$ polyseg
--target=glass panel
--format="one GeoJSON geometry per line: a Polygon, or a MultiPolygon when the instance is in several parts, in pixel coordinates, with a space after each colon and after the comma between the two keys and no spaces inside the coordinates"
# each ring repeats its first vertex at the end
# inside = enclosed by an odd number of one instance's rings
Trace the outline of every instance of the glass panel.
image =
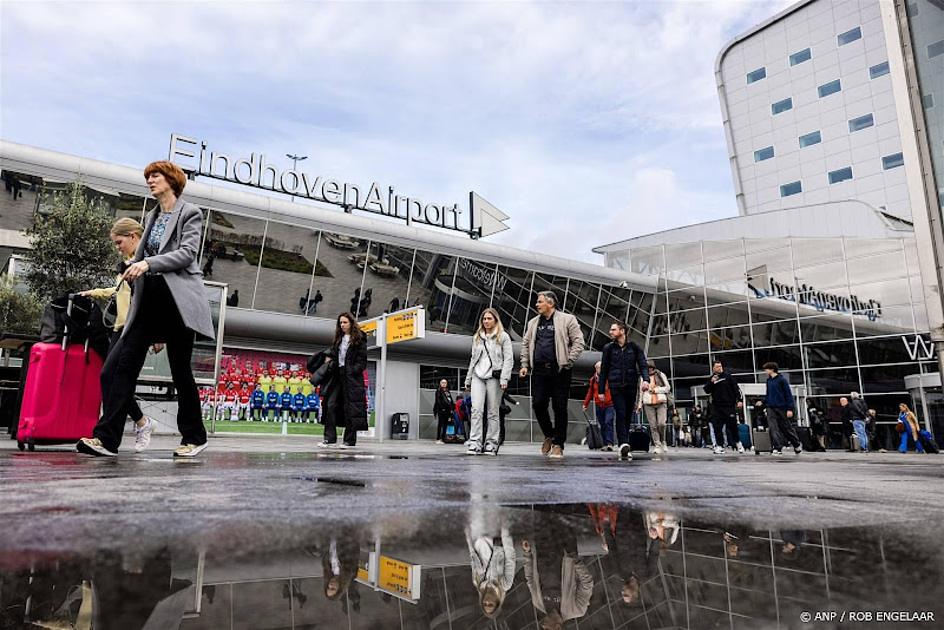
{"type": "Polygon", "coordinates": [[[708,323],[711,328],[720,328],[749,323],[748,315],[747,302],[725,306],[709,307],[707,310],[708,323]]]}
{"type": "MultiPolygon", "coordinates": [[[[703,290],[695,289],[688,289],[680,291],[670,292],[667,297],[668,297],[669,308],[670,312],[676,312],[685,310],[702,309],[705,307],[705,299],[703,290]]],[[[659,297],[663,300],[666,299],[663,295],[659,297]]]]}
{"type": "MultiPolygon", "coordinates": [[[[593,331],[601,289],[600,285],[579,280],[570,280],[567,302],[569,311],[576,316],[583,332],[586,347],[600,350],[608,340],[608,336],[593,335],[593,331]]],[[[540,276],[536,276],[535,283],[535,292],[536,292],[540,276]]]]}
{"type": "Polygon", "coordinates": [[[818,87],[818,94],[820,98],[822,98],[838,92],[841,90],[841,83],[838,79],[822,85],[818,87]]]}
{"type": "MultiPolygon", "coordinates": [[[[862,365],[892,363],[902,363],[911,361],[907,347],[900,336],[892,336],[894,337],[862,339],[857,340],[860,361],[862,365]]],[[[915,364],[915,372],[917,372],[917,364],[915,364]]]]}
{"type": "Polygon", "coordinates": [[[266,227],[266,221],[240,215],[212,210],[210,214],[211,218],[208,228],[206,243],[204,247],[203,274],[205,279],[228,284],[228,293],[232,295],[238,291],[240,306],[247,307],[252,305],[262,244],[266,227]]]}
{"type": "Polygon", "coordinates": [[[746,78],[748,84],[750,84],[763,79],[766,77],[766,69],[763,67],[747,73],[746,78]]]}
{"type": "Polygon", "coordinates": [[[365,240],[334,233],[323,232],[318,250],[318,275],[315,280],[314,290],[321,292],[323,299],[317,308],[317,315],[333,319],[342,312],[356,312],[362,303],[370,309],[365,296],[361,296],[361,284],[364,272],[360,265],[366,258],[369,243],[365,240]]]}
{"type": "Polygon", "coordinates": [[[534,312],[531,288],[533,273],[525,270],[507,267],[499,267],[499,278],[504,278],[503,282],[499,280],[502,291],[497,287],[491,304],[499,311],[506,330],[511,336],[513,340],[520,341],[524,333],[525,325],[534,312]]]}
{"type": "MultiPolygon", "coordinates": [[[[803,367],[802,357],[799,345],[759,348],[755,349],[756,363],[758,371],[765,362],[773,361],[777,363],[782,371],[787,370],[801,370],[803,367]]],[[[796,383],[801,383],[801,377],[798,375],[790,381],[796,383]]]]}
{"type": "Polygon", "coordinates": [[[864,366],[860,368],[863,390],[865,394],[876,392],[906,392],[904,380],[906,376],[919,373],[917,363],[906,363],[908,364],[873,366],[864,366]]]}
{"type": "Polygon", "coordinates": [[[791,66],[794,66],[809,60],[811,57],[811,51],[810,47],[805,49],[794,53],[789,56],[789,62],[791,66]]]}
{"type": "Polygon", "coordinates": [[[704,308],[695,308],[697,309],[677,312],[670,315],[671,333],[682,333],[697,330],[702,330],[706,328],[706,313],[704,308]]]}
{"type": "Polygon", "coordinates": [[[663,272],[664,268],[662,246],[641,248],[632,252],[631,259],[631,270],[646,275],[658,276],[663,272]]]}
{"type": "MultiPolygon", "coordinates": [[[[390,312],[408,307],[407,296],[409,289],[411,267],[414,255],[414,249],[373,241],[372,252],[376,257],[367,267],[364,284],[365,289],[373,289],[373,307],[370,311],[371,316],[376,316],[385,311],[390,312]]],[[[410,299],[412,304],[413,297],[411,294],[410,299]]]]}
{"type": "Polygon", "coordinates": [[[751,351],[742,351],[717,352],[712,354],[712,359],[720,359],[728,370],[735,374],[754,373],[755,369],[753,362],[753,355],[751,351]]]}
{"type": "Polygon", "coordinates": [[[788,98],[776,102],[771,105],[771,109],[773,116],[781,113],[792,109],[792,98],[788,98]]]}
{"type": "Polygon", "coordinates": [[[812,369],[845,366],[853,366],[857,365],[855,342],[849,341],[809,344],[804,345],[807,367],[812,369]]]}
{"type": "Polygon", "coordinates": [[[757,347],[776,345],[785,345],[799,342],[799,326],[796,319],[792,319],[774,322],[755,323],[753,327],[754,342],[757,347]]]}
{"type": "MultiPolygon", "coordinates": [[[[482,311],[489,306],[492,295],[493,286],[496,281],[495,266],[464,258],[460,258],[457,267],[453,298],[449,319],[449,332],[455,334],[463,334],[472,335],[476,330],[482,311]]],[[[502,325],[506,325],[503,318],[502,325]]]]}
{"type": "Polygon", "coordinates": [[[700,330],[678,334],[674,334],[670,336],[672,350],[672,354],[685,354],[706,353],[708,350],[708,331],[700,330]]]}
{"type": "Polygon", "coordinates": [[[847,395],[852,391],[859,391],[858,369],[852,368],[809,370],[805,374],[810,387],[810,393],[817,395],[834,394],[847,395]]]}
{"type": "Polygon", "coordinates": [[[607,339],[610,325],[615,321],[626,321],[630,298],[632,293],[629,289],[625,289],[604,285],[601,289],[600,301],[594,337],[600,336],[602,340],[607,339]]]}
{"type": "Polygon", "coordinates": [[[455,258],[450,256],[417,250],[415,263],[410,283],[411,302],[422,304],[426,307],[427,329],[446,333],[448,311],[453,293],[453,283],[456,272],[455,258]]]}
{"type": "Polygon", "coordinates": [[[880,254],[887,253],[902,252],[902,239],[875,239],[853,238],[845,238],[845,245],[846,257],[849,261],[850,273],[853,273],[853,268],[855,265],[851,262],[855,259],[866,257],[870,257],[880,254]]]}
{"type": "Polygon", "coordinates": [[[836,262],[827,263],[823,262],[813,267],[806,267],[798,268],[795,272],[795,279],[786,275],[772,278],[775,284],[771,286],[777,296],[793,299],[794,287],[798,287],[804,306],[816,306],[821,303],[828,304],[830,295],[846,297],[848,285],[846,271],[846,265],[844,261],[840,260],[836,262]],[[817,295],[828,291],[828,295],[817,295]]]}
{"type": "Polygon", "coordinates": [[[802,148],[818,144],[822,141],[821,132],[817,130],[803,135],[799,137],[799,147],[802,148]]]}
{"type": "Polygon", "coordinates": [[[836,314],[817,317],[809,317],[800,319],[801,332],[804,343],[810,343],[818,341],[829,341],[853,337],[851,315],[836,314]]]}
{"type": "MultiPolygon", "coordinates": [[[[859,288],[857,286],[882,280],[902,278],[907,276],[903,250],[897,249],[886,253],[878,254],[849,263],[849,281],[855,290],[859,288]]],[[[904,302],[889,302],[899,304],[904,302]]]]}
{"type": "Polygon", "coordinates": [[[710,349],[714,352],[732,350],[749,350],[751,347],[751,331],[749,326],[745,325],[728,328],[716,329],[711,330],[709,334],[710,349]]]}
{"type": "MultiPolygon", "coordinates": [[[[270,221],[268,226],[253,307],[257,309],[285,313],[303,313],[310,299],[309,294],[319,241],[319,232],[288,224],[270,221]]],[[[249,305],[242,297],[231,292],[230,306],[241,305],[245,307],[249,305]]],[[[320,279],[327,279],[327,270],[322,266],[319,270],[320,279]]]]}
{"type": "Polygon", "coordinates": [[[792,242],[794,261],[795,266],[799,268],[816,265],[829,261],[843,261],[843,245],[840,239],[822,238],[800,239],[795,237],[792,242]]]}

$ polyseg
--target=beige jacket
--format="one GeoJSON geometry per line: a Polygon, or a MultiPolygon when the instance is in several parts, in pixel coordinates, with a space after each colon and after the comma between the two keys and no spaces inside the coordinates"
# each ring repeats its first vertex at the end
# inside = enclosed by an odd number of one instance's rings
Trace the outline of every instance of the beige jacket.
{"type": "MultiPolygon", "coordinates": [[[[585,342],[579,323],[574,315],[555,310],[552,317],[555,329],[555,346],[557,362],[560,368],[571,368],[582,353],[585,347],[585,342]]],[[[529,321],[522,341],[521,362],[521,367],[530,370],[533,364],[534,345],[537,325],[541,316],[536,316],[529,321]]]]}
{"type": "MultiPolygon", "coordinates": [[[[561,574],[561,597],[560,612],[563,620],[577,619],[586,615],[590,604],[594,585],[594,578],[584,562],[580,559],[566,554],[562,559],[561,574]]],[[[534,608],[543,613],[547,613],[543,599],[543,593],[539,574],[537,568],[537,556],[539,549],[524,552],[524,572],[534,608]]]]}

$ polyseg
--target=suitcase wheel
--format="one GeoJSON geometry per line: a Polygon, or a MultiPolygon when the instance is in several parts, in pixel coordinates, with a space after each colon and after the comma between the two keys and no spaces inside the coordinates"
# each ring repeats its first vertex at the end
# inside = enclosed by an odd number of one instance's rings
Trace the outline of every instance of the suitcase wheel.
{"type": "Polygon", "coordinates": [[[34,441],[31,437],[27,442],[27,447],[30,452],[34,452],[35,450],[35,443],[34,441]]]}
{"type": "Polygon", "coordinates": [[[20,451],[24,451],[26,447],[24,442],[18,441],[17,442],[17,446],[20,451]]]}

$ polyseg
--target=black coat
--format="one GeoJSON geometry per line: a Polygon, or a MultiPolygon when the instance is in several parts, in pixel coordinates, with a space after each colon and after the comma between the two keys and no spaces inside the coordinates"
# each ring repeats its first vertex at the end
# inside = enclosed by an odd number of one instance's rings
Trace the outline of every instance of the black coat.
{"type": "Polygon", "coordinates": [[[436,389],[435,400],[433,410],[434,415],[439,416],[451,416],[455,408],[455,405],[451,391],[448,390],[436,389]]]}
{"type": "Polygon", "coordinates": [[[332,359],[328,369],[327,380],[321,383],[322,408],[326,423],[332,423],[336,426],[352,426],[355,430],[363,431],[368,429],[366,394],[363,374],[367,367],[367,358],[366,343],[363,339],[358,342],[352,342],[347,351],[345,366],[341,367],[338,363],[338,346],[333,346],[326,354],[332,359]]]}

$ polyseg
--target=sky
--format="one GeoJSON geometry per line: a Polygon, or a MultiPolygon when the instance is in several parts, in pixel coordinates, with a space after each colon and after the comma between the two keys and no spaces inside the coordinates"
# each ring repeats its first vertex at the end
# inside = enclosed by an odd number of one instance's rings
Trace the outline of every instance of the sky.
{"type": "Polygon", "coordinates": [[[781,0],[598,3],[500,2],[53,2],[0,0],[0,138],[135,167],[166,157],[171,132],[203,139],[216,149],[240,156],[258,151],[287,168],[286,152],[309,156],[300,171],[350,182],[392,184],[403,194],[461,204],[473,189],[511,217],[509,229],[489,241],[601,264],[591,247],[656,231],[737,214],[714,76],[715,56],[726,42],[790,4],[781,0]]]}

